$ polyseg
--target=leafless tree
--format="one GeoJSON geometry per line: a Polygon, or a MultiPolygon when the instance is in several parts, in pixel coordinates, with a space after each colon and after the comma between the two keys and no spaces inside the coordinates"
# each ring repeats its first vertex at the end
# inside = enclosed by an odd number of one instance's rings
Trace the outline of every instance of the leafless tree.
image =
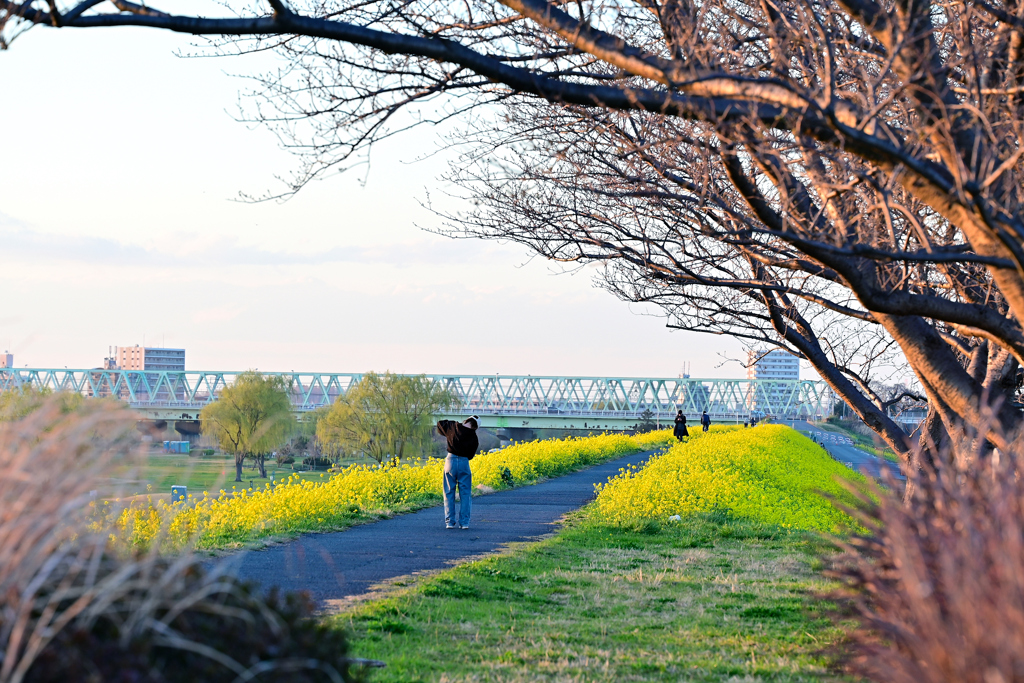
{"type": "Polygon", "coordinates": [[[275,126],[306,159],[290,191],[413,121],[396,115],[407,109],[427,121],[475,114],[484,125],[497,102],[506,116],[493,118],[491,143],[518,178],[483,169],[465,179],[495,206],[467,216],[460,229],[527,242],[543,254],[566,260],[599,260],[609,263],[607,286],[625,297],[657,301],[663,292],[686,291],[677,320],[733,333],[759,328],[807,357],[867,421],[903,453],[910,447],[870,410],[870,394],[836,355],[829,316],[899,347],[929,398],[928,439],[960,438],[963,420],[997,447],[1008,447],[1020,434],[1021,414],[1013,402],[1024,352],[1024,217],[1022,213],[1021,81],[1024,4],[1009,0],[936,3],[926,0],[809,0],[609,0],[605,2],[350,0],[235,8],[235,14],[221,19],[174,15],[123,0],[62,5],[58,0],[0,0],[0,23],[5,44],[31,24],[58,27],[144,26],[220,38],[216,49],[277,49],[290,60],[286,69],[263,77],[254,116],[275,126]],[[814,360],[820,352],[838,373],[814,360]],[[496,226],[503,214],[515,223],[496,226]]]}
{"type": "Polygon", "coordinates": [[[621,299],[658,304],[668,313],[671,327],[736,337],[756,346],[782,347],[810,361],[837,393],[899,453],[909,453],[912,445],[906,433],[890,418],[886,398],[875,389],[878,369],[901,365],[904,361],[894,340],[857,301],[853,293],[808,267],[810,261],[783,240],[764,234],[764,226],[735,191],[715,147],[694,145],[694,123],[635,113],[582,111],[551,104],[506,105],[499,142],[491,125],[458,138],[471,149],[454,164],[450,179],[465,189],[477,210],[449,217],[451,235],[515,240],[553,261],[602,263],[602,285],[621,299]]]}

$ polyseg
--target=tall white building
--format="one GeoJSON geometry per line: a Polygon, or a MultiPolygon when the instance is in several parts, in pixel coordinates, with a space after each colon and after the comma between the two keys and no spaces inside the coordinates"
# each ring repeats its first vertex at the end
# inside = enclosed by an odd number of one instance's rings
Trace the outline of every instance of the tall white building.
{"type": "MultiPolygon", "coordinates": [[[[747,379],[789,382],[800,380],[800,359],[782,350],[755,349],[748,352],[747,379]]],[[[752,412],[773,415],[777,417],[794,417],[799,410],[795,400],[793,385],[783,385],[763,384],[755,388],[752,387],[748,396],[748,404],[752,412]]]]}
{"type": "Polygon", "coordinates": [[[0,368],[13,368],[13,354],[6,350],[3,354],[0,354],[0,368]]]}
{"type": "Polygon", "coordinates": [[[763,350],[752,350],[748,352],[747,379],[773,380],[799,380],[800,363],[799,358],[779,349],[769,351],[763,350]]]}

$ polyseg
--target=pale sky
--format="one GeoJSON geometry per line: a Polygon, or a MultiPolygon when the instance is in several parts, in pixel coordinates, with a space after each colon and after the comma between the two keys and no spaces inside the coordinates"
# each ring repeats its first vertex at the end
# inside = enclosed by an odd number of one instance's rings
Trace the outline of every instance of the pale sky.
{"type": "Polygon", "coordinates": [[[370,371],[675,377],[688,362],[693,377],[743,377],[741,365],[722,361],[743,355],[736,339],[668,330],[663,321],[592,286],[590,270],[567,276],[513,244],[449,240],[424,231],[440,221],[420,203],[442,194],[443,157],[416,160],[440,144],[427,128],[375,148],[371,170],[358,169],[316,182],[288,202],[255,204],[232,201],[241,192],[261,194],[297,165],[268,131],[249,127],[232,119],[244,80],[227,74],[255,73],[262,64],[251,59],[182,59],[173,52],[190,48],[189,37],[138,29],[59,31],[34,28],[0,56],[4,83],[1,113],[5,132],[0,190],[0,350],[10,349],[18,367],[97,367],[111,345],[184,346],[189,370],[370,371]]]}

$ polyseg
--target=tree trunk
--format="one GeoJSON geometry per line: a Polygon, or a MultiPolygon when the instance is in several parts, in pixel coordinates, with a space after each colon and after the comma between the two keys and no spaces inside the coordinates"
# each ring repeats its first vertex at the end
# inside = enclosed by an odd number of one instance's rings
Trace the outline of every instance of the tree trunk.
{"type": "MultiPolygon", "coordinates": [[[[800,351],[837,395],[851,408],[862,421],[885,441],[900,458],[901,464],[905,466],[909,461],[912,444],[905,432],[878,406],[868,399],[826,356],[813,329],[797,311],[789,299],[780,295],[761,292],[761,298],[771,318],[772,325],[778,334],[800,351]]],[[[752,258],[747,258],[748,263],[758,278],[767,279],[767,274],[762,265],[752,258]]]]}
{"type": "Polygon", "coordinates": [[[236,477],[235,482],[242,483],[242,471],[244,456],[240,457],[236,455],[235,461],[236,471],[236,477]]]}
{"type": "MultiPolygon", "coordinates": [[[[935,329],[920,317],[912,316],[874,315],[896,341],[928,393],[931,403],[938,399],[947,409],[943,413],[947,433],[952,431],[954,422],[966,421],[969,425],[980,426],[988,422],[987,438],[994,446],[1005,449],[1016,436],[1021,425],[1021,415],[1005,400],[995,405],[990,418],[985,402],[991,402],[992,398],[961,364],[935,329]]],[[[949,436],[956,442],[955,434],[949,436]]]]}
{"type": "Polygon", "coordinates": [[[265,466],[265,455],[259,455],[255,457],[258,466],[260,478],[267,478],[265,466]]]}
{"type": "Polygon", "coordinates": [[[809,340],[791,329],[785,336],[786,340],[795,346],[802,352],[822,378],[843,402],[900,457],[901,464],[905,466],[909,460],[912,447],[909,438],[901,427],[857,389],[847,377],[834,365],[827,358],[816,341],[809,340]]]}

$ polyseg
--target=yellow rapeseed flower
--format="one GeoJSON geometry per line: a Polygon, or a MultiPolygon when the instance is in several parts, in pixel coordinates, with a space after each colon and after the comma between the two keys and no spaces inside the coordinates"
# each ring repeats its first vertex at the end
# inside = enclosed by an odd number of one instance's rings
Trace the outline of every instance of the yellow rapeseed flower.
{"type": "Polygon", "coordinates": [[[708,433],[700,432],[653,459],[641,470],[624,470],[599,489],[596,506],[599,515],[614,524],[646,518],[666,521],[670,516],[722,510],[738,516],[790,528],[832,531],[852,523],[849,517],[835,508],[820,492],[843,497],[845,492],[835,477],[864,481],[863,477],[831,459],[820,447],[794,430],[781,425],[764,425],[751,429],[713,426],[708,433]]]}
{"type": "MultiPolygon", "coordinates": [[[[272,486],[236,491],[229,495],[222,491],[220,497],[177,501],[164,508],[136,501],[122,511],[114,524],[122,543],[139,550],[156,542],[173,549],[193,541],[200,548],[222,547],[280,533],[324,530],[344,526],[355,512],[394,512],[439,502],[444,460],[431,458],[393,467],[352,465],[319,480],[304,480],[295,473],[272,486]]],[[[520,443],[492,453],[480,453],[473,461],[473,483],[497,490],[508,486],[501,473],[507,468],[515,485],[527,484],[635,452],[665,447],[674,440],[670,432],[666,430],[632,437],[620,434],[520,443]]]]}

